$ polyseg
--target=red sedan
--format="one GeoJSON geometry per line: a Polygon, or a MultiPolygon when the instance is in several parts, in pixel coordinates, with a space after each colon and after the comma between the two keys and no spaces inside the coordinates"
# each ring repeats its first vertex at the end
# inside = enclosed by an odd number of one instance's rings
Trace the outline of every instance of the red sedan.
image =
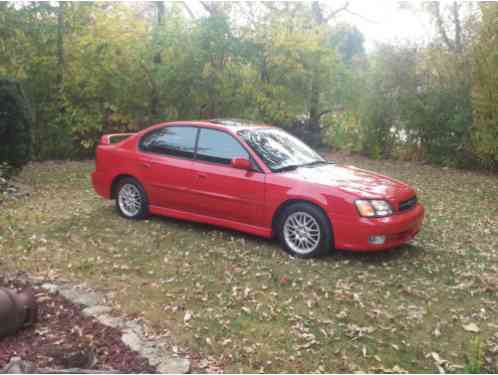
{"type": "Polygon", "coordinates": [[[92,175],[92,183],[98,194],[107,199],[115,199],[118,212],[127,219],[142,219],[154,214],[218,225],[268,238],[276,236],[288,252],[298,257],[309,257],[327,253],[331,248],[359,251],[370,251],[392,248],[408,242],[420,231],[425,209],[417,201],[415,190],[407,184],[379,174],[353,167],[341,167],[324,159],[302,142],[279,128],[237,120],[217,120],[162,123],[133,134],[104,135],[96,152],[96,169],[92,175]],[[111,142],[114,136],[122,137],[118,143],[111,142]]]}

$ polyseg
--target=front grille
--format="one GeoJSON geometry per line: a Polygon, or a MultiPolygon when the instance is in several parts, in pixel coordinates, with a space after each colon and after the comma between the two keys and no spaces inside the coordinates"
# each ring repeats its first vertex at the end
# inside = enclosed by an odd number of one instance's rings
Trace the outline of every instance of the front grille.
{"type": "Polygon", "coordinates": [[[405,201],[400,202],[399,205],[399,211],[405,211],[415,206],[417,202],[417,197],[415,196],[405,201]]]}

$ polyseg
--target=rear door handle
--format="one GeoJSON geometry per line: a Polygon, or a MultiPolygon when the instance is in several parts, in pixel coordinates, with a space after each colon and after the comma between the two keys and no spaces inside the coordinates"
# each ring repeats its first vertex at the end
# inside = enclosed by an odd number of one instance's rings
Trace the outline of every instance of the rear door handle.
{"type": "Polygon", "coordinates": [[[207,174],[202,173],[198,173],[197,176],[199,179],[203,179],[207,178],[207,174]]]}
{"type": "Polygon", "coordinates": [[[151,166],[151,164],[146,162],[140,162],[140,165],[144,168],[150,168],[151,166]]]}

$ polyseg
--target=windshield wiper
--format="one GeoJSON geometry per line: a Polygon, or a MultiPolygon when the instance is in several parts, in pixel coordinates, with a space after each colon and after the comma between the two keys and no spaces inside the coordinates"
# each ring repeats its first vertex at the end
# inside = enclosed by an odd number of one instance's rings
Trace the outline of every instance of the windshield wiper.
{"type": "Polygon", "coordinates": [[[295,170],[300,167],[309,167],[318,165],[329,164],[329,162],[324,160],[317,160],[309,163],[290,165],[275,169],[274,172],[282,172],[295,170]]]}
{"type": "Polygon", "coordinates": [[[330,163],[324,160],[317,160],[315,161],[301,165],[306,167],[313,166],[327,164],[329,164],[330,163]]]}
{"type": "Polygon", "coordinates": [[[279,168],[275,169],[274,172],[282,172],[295,170],[302,165],[289,165],[279,168]]]}

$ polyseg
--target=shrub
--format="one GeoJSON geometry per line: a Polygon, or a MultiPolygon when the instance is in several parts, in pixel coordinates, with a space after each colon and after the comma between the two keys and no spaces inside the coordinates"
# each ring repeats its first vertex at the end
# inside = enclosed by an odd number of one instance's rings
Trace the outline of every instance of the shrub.
{"type": "Polygon", "coordinates": [[[32,118],[30,108],[27,100],[20,85],[17,81],[4,78],[0,78],[0,140],[1,144],[0,151],[0,162],[6,162],[15,167],[20,167],[26,163],[31,157],[31,130],[32,118]]]}
{"type": "Polygon", "coordinates": [[[362,150],[361,135],[361,130],[358,124],[357,116],[352,112],[344,112],[340,113],[336,113],[329,115],[323,117],[323,123],[325,127],[324,136],[324,143],[336,150],[340,150],[349,152],[358,153],[362,150]]]}
{"type": "Polygon", "coordinates": [[[494,165],[498,170],[498,56],[498,8],[497,4],[485,3],[480,4],[483,17],[483,21],[479,37],[474,47],[474,52],[473,57],[474,61],[472,101],[474,113],[472,132],[472,145],[474,151],[480,159],[482,164],[492,167],[494,165]]]}

